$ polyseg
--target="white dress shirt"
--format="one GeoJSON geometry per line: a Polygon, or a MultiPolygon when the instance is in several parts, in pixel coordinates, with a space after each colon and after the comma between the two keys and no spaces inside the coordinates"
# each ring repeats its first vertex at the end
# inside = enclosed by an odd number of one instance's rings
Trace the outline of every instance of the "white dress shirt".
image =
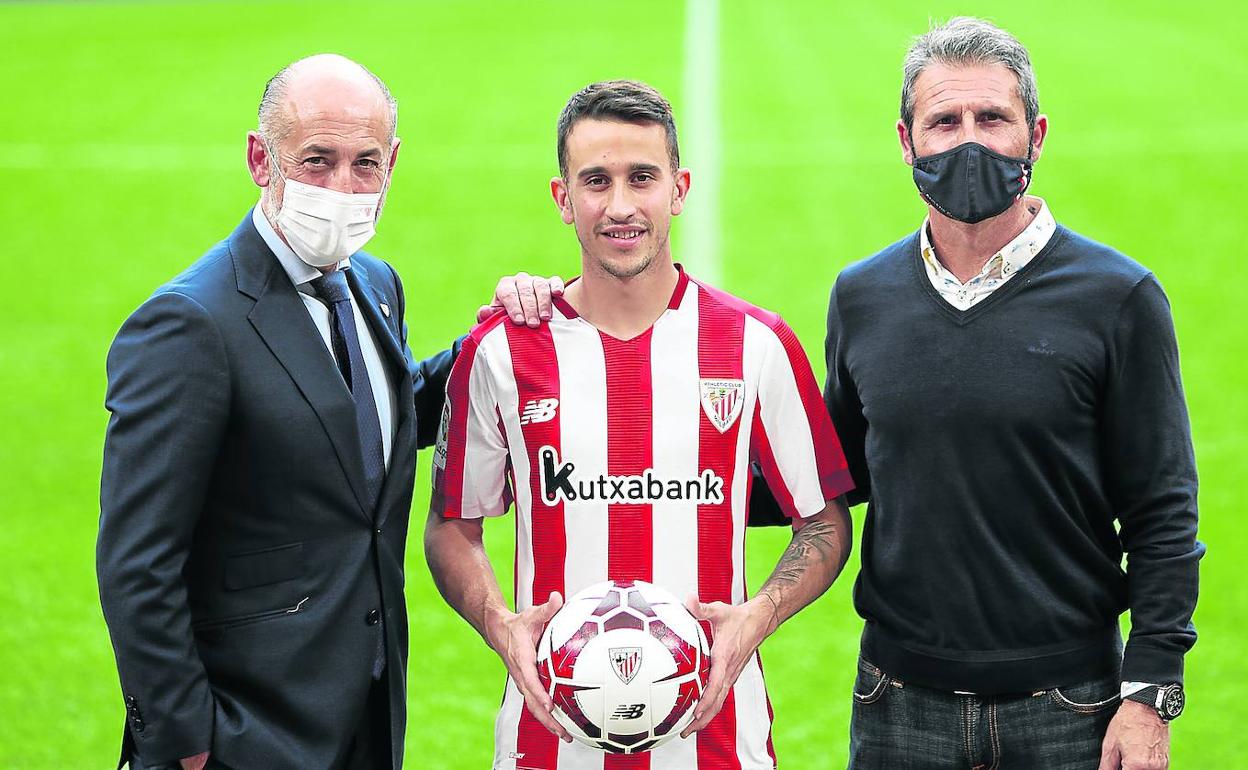
{"type": "MultiPolygon", "coordinates": [[[[262,238],[276,257],[298,292],[327,349],[336,362],[332,345],[330,309],[315,294],[309,282],[321,275],[320,270],[302,261],[278,235],[257,203],[253,211],[253,223],[262,238]]],[[[384,460],[388,471],[398,411],[395,392],[371,329],[362,315],[353,291],[350,299],[363,358],[372,389],[381,431],[384,460]]],[[[343,270],[350,269],[350,260],[346,259],[337,264],[337,269],[343,270]]]]}
{"type": "Polygon", "coordinates": [[[1047,245],[1056,229],[1056,223],[1043,199],[1028,195],[1026,203],[1036,216],[1023,231],[998,252],[988,259],[979,273],[964,284],[940,263],[930,239],[929,230],[930,217],[924,220],[920,233],[920,249],[928,278],[942,298],[959,310],[969,309],[1006,283],[1047,245]]]}

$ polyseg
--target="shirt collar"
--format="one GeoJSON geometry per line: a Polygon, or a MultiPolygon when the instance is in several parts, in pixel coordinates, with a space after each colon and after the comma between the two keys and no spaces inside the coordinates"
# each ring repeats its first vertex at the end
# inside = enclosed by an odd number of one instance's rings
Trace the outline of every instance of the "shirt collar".
{"type": "MultiPolygon", "coordinates": [[[[321,271],[303,261],[277,233],[263,212],[261,205],[257,204],[252,211],[252,221],[259,234],[277,259],[293,284],[298,288],[321,276],[321,271]]],[[[337,269],[349,269],[350,261],[348,257],[337,264],[337,269]]]]}
{"type": "MultiPolygon", "coordinates": [[[[1038,207],[1035,217],[1020,233],[999,251],[987,260],[978,277],[999,268],[1002,277],[1009,277],[1025,266],[1046,246],[1056,229],[1056,223],[1044,199],[1036,196],[1027,196],[1028,207],[1038,207]]],[[[943,276],[948,270],[937,260],[929,235],[930,215],[925,218],[920,231],[920,252],[929,270],[943,276]]]]}

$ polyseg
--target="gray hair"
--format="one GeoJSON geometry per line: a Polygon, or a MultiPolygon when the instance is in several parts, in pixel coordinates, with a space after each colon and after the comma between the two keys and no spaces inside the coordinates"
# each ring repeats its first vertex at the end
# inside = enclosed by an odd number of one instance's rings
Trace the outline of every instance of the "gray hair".
{"type": "Polygon", "coordinates": [[[300,59],[285,66],[266,83],[258,108],[258,125],[260,134],[269,142],[279,143],[287,136],[291,127],[284,106],[286,95],[293,72],[298,66],[312,59],[324,56],[333,56],[353,65],[365,74],[376,84],[389,108],[389,140],[393,140],[397,127],[397,102],[386,85],[378,76],[358,62],[331,54],[319,54],[300,59]]]}
{"type": "Polygon", "coordinates": [[[933,62],[955,65],[1000,64],[1013,72],[1017,79],[1017,92],[1024,106],[1028,127],[1034,127],[1039,111],[1038,94],[1034,73],[1027,50],[1014,36],[989,22],[978,18],[960,16],[933,27],[925,34],[916,38],[905,56],[903,67],[900,116],[908,131],[912,130],[914,115],[914,85],[920,74],[933,62]]]}

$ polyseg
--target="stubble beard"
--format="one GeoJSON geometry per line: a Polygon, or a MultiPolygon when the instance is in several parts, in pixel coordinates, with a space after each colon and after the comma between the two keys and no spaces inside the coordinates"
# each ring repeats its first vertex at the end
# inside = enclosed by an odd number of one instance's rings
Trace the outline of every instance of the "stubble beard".
{"type": "Polygon", "coordinates": [[[622,264],[606,259],[597,259],[599,269],[615,278],[625,280],[633,278],[645,271],[653,261],[654,254],[650,253],[640,257],[637,261],[626,264],[622,264]]]}
{"type": "Polygon", "coordinates": [[[582,241],[582,251],[600,271],[614,278],[621,280],[628,280],[634,278],[643,273],[651,266],[657,256],[662,252],[668,241],[669,235],[665,233],[661,240],[656,243],[653,248],[638,256],[632,261],[624,262],[595,254],[582,241]]]}
{"type": "Polygon", "coordinates": [[[280,235],[281,231],[277,223],[277,217],[280,207],[277,185],[282,181],[276,173],[271,173],[270,184],[262,189],[261,200],[261,211],[280,235]]]}

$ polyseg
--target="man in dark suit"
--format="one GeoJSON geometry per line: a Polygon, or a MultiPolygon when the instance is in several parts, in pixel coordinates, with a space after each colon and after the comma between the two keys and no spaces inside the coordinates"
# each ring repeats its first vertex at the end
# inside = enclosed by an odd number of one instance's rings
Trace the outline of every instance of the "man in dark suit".
{"type": "MultiPolygon", "coordinates": [[[[154,294],[124,323],[109,354],[107,407],[112,414],[105,442],[97,562],[102,606],[112,635],[128,715],[121,760],[137,768],[399,768],[402,754],[407,627],[403,595],[403,564],[417,447],[432,444],[443,402],[445,381],[458,346],[416,363],[408,348],[404,289],[390,265],[358,249],[371,237],[397,155],[396,104],[381,80],[355,62],[327,54],[295,62],[269,81],[260,108],[260,129],[248,135],[248,163],[262,200],[229,237],[154,294]]],[[[537,323],[535,296],[548,299],[548,286],[541,281],[522,307],[514,290],[507,309],[537,323]]]]}

